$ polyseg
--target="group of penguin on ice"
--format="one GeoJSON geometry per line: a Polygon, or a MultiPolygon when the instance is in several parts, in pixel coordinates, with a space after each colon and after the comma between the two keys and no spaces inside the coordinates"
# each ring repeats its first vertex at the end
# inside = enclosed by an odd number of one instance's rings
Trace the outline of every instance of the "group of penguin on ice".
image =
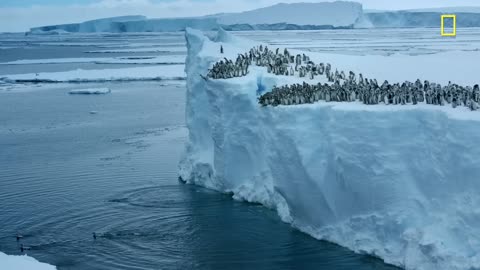
{"type": "MultiPolygon", "coordinates": [[[[427,81],[421,82],[418,78],[414,83],[407,81],[400,83],[390,84],[387,80],[380,84],[374,79],[364,78],[362,74],[357,77],[354,72],[350,71],[347,78],[345,72],[336,70],[332,72],[332,66],[328,63],[315,64],[306,54],[291,55],[286,48],[282,53],[278,48],[274,51],[265,46],[260,45],[243,54],[239,54],[235,62],[226,58],[214,64],[207,74],[207,78],[214,79],[226,79],[245,76],[249,73],[249,66],[253,65],[267,68],[267,72],[277,75],[293,76],[297,75],[301,78],[308,77],[311,81],[317,76],[325,76],[330,84],[324,83],[311,84],[307,83],[279,86],[274,86],[272,91],[265,93],[258,98],[259,103],[263,106],[294,105],[312,103],[322,100],[328,102],[350,102],[359,101],[369,105],[382,103],[395,105],[400,104],[413,104],[424,103],[434,105],[444,105],[449,104],[453,107],[465,106],[473,111],[479,109],[480,97],[480,90],[479,85],[465,87],[450,83],[445,86],[427,81]]],[[[219,52],[224,53],[223,45],[219,52]]]]}

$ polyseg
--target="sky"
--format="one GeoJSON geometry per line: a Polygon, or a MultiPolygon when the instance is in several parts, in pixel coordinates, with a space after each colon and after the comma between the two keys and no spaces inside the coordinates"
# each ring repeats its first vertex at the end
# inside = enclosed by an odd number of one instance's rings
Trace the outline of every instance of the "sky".
{"type": "MultiPolygon", "coordinates": [[[[236,12],[260,8],[278,3],[309,2],[326,2],[321,0],[0,0],[0,32],[22,32],[36,26],[81,22],[86,20],[125,15],[144,15],[151,18],[197,16],[225,12],[236,12]]],[[[457,6],[473,6],[480,7],[480,0],[355,0],[362,3],[365,9],[395,10],[457,6]]]]}

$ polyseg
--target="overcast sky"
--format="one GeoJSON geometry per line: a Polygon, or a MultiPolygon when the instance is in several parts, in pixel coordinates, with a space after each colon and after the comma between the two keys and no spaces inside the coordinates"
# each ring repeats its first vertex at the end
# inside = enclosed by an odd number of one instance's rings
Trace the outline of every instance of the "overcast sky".
{"type": "MultiPolygon", "coordinates": [[[[0,32],[11,31],[25,31],[34,26],[79,22],[92,19],[124,15],[144,15],[151,18],[191,16],[227,12],[243,11],[263,7],[282,2],[326,2],[315,0],[75,0],[0,0],[0,32]]],[[[480,6],[480,0],[356,0],[364,5],[364,9],[387,9],[391,10],[457,6],[480,6]]]]}

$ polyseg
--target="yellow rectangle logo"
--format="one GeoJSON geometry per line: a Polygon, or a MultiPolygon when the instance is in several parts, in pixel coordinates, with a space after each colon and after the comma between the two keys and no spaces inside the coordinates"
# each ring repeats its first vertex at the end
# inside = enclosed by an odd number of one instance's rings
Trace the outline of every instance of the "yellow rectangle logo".
{"type": "Polygon", "coordinates": [[[444,36],[456,36],[456,15],[452,14],[447,14],[445,15],[441,15],[441,35],[444,36]],[[447,19],[452,19],[453,21],[453,32],[445,32],[445,20],[447,19]]]}

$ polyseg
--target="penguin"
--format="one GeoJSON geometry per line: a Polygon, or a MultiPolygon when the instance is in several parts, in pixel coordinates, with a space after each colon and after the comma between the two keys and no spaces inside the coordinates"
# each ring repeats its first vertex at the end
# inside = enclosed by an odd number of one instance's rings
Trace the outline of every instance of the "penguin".
{"type": "Polygon", "coordinates": [[[94,240],[98,239],[97,238],[97,235],[94,231],[92,234],[94,240]]]}
{"type": "Polygon", "coordinates": [[[224,50],[222,44],[220,48],[220,53],[223,54],[224,54],[224,50]]]}

